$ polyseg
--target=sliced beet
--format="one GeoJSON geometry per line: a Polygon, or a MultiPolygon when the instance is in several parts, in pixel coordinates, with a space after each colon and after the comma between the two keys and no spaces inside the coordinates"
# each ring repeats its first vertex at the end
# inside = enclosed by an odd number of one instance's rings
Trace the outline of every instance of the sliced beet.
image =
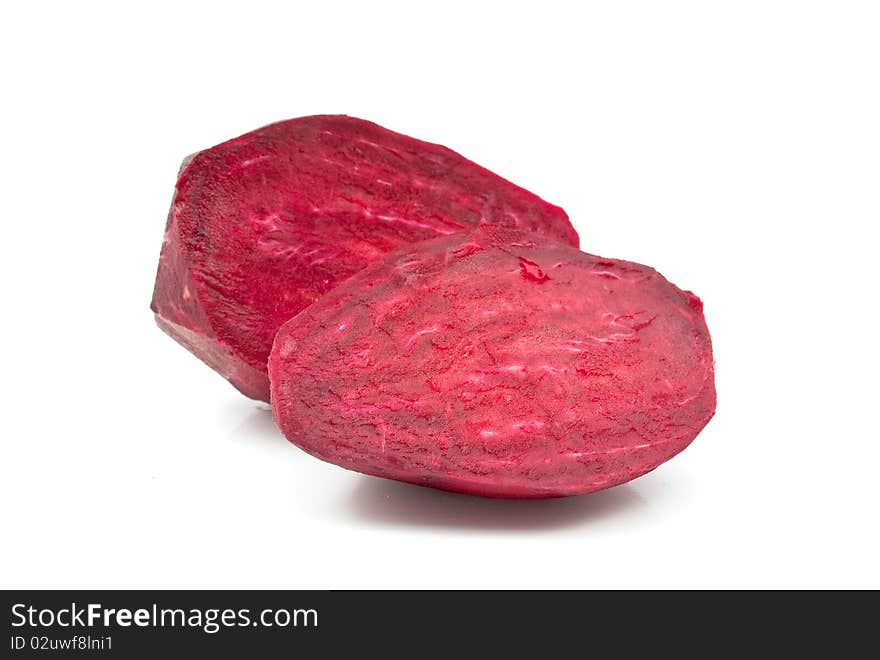
{"type": "Polygon", "coordinates": [[[648,266],[593,256],[530,234],[486,226],[399,249],[330,292],[279,330],[269,362],[273,414],[287,438],[315,456],[348,469],[427,486],[487,496],[529,498],[573,495],[613,486],[648,472],[686,447],[714,414],[715,396],[711,345],[699,298],[677,288],[648,266]]]}
{"type": "Polygon", "coordinates": [[[344,116],[314,116],[270,125],[199,153],[183,163],[168,220],[151,308],[163,329],[252,398],[268,400],[267,359],[274,335],[280,325],[335,287],[339,283],[398,246],[459,231],[484,221],[528,228],[576,246],[579,239],[563,211],[446,148],[395,133],[370,122],[344,116]]]}

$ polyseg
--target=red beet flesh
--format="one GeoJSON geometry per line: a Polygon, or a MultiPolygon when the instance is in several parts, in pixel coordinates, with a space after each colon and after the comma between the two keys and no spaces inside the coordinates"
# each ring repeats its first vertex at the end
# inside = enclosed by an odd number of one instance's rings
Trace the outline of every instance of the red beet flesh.
{"type": "Polygon", "coordinates": [[[355,471],[438,488],[493,497],[532,498],[572,495],[609,487],[645,474],[686,447],[714,414],[715,396],[711,345],[699,298],[672,285],[653,269],[634,263],[596,257],[532,234],[488,226],[399,249],[330,292],[279,329],[269,362],[273,413],[286,438],[319,458],[355,471]]]}
{"type": "Polygon", "coordinates": [[[183,163],[169,217],[151,306],[161,327],[252,399],[268,400],[269,388],[265,365],[277,328],[344,280],[398,246],[459,231],[484,221],[524,227],[576,246],[579,239],[563,211],[442,146],[422,142],[359,119],[342,116],[317,116],[291,120],[268,126],[201,152],[183,163]]]}

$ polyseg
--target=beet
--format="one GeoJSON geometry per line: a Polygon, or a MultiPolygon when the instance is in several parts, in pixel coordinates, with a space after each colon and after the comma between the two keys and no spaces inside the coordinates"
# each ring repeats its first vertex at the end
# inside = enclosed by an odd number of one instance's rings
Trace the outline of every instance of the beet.
{"type": "Polygon", "coordinates": [[[183,163],[169,217],[151,306],[161,327],[252,399],[269,399],[266,363],[274,336],[279,326],[356,272],[400,245],[451,233],[485,221],[529,228],[576,246],[579,239],[563,211],[442,146],[422,142],[359,119],[342,116],[314,116],[270,125],[199,153],[183,163]]]}
{"type": "Polygon", "coordinates": [[[715,396],[711,345],[699,298],[677,288],[650,267],[586,254],[531,234],[486,225],[478,229],[398,249],[327,294],[279,330],[269,362],[273,413],[286,437],[311,454],[347,469],[432,487],[487,496],[529,498],[571,495],[609,487],[645,474],[686,447],[714,414],[715,396]]]}

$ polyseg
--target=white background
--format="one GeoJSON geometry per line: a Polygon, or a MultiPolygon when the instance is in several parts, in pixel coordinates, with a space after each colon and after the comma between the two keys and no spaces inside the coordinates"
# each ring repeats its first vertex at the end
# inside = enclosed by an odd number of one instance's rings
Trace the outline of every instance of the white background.
{"type": "Polygon", "coordinates": [[[413,587],[880,587],[878,532],[878,223],[880,216],[880,12],[874,2],[723,2],[479,3],[142,3],[6,3],[0,11],[2,147],[2,425],[0,587],[310,588],[413,587]],[[647,263],[702,297],[716,352],[718,414],[688,450],[648,476],[612,490],[571,499],[536,502],[480,500],[369,478],[316,461],[282,439],[265,407],[244,398],[155,327],[148,307],[168,207],[181,157],[274,120],[316,113],[348,113],[452,148],[567,209],[588,252],[647,263]]]}

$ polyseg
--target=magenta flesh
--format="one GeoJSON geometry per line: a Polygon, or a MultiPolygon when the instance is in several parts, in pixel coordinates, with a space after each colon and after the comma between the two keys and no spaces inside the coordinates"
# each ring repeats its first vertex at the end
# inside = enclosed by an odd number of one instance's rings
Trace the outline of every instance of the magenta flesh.
{"type": "Polygon", "coordinates": [[[716,410],[712,350],[699,298],[671,284],[654,270],[634,263],[596,257],[534,235],[488,226],[400,249],[343,284],[283,326],[277,335],[269,362],[274,417],[287,438],[315,456],[358,472],[444,489],[487,496],[529,498],[572,495],[614,486],[648,472],[687,447],[716,410]]]}
{"type": "Polygon", "coordinates": [[[270,392],[265,366],[277,328],[340,283],[397,246],[459,231],[484,221],[528,228],[577,247],[578,237],[563,211],[446,148],[395,133],[370,122],[344,116],[314,116],[270,125],[199,153],[183,163],[169,217],[151,306],[161,327],[251,398],[267,400],[270,392]]]}
{"type": "Polygon", "coordinates": [[[711,345],[699,298],[672,285],[653,269],[635,263],[601,258],[525,233],[487,226],[398,250],[341,285],[280,328],[269,362],[274,417],[288,439],[320,459],[360,472],[448,490],[494,497],[535,498],[574,495],[613,486],[647,473],[685,448],[715,413],[715,394],[711,345]]]}

